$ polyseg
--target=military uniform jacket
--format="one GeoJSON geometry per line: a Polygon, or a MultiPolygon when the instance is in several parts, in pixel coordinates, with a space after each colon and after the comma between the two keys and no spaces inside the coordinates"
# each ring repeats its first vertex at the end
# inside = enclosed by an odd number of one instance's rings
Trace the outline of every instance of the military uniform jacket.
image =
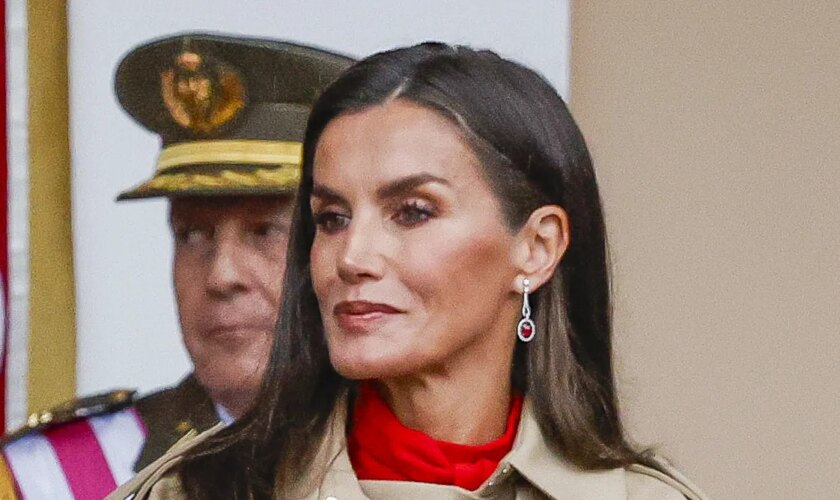
{"type": "MultiPolygon", "coordinates": [[[[601,471],[587,471],[579,469],[548,448],[526,400],[516,439],[512,450],[500,463],[494,474],[476,491],[468,491],[452,486],[399,481],[358,480],[352,468],[346,446],[346,403],[341,404],[308,472],[300,475],[295,484],[277,485],[274,497],[280,499],[323,500],[435,499],[448,500],[486,499],[499,500],[686,500],[705,500],[705,496],[684,477],[664,462],[652,459],[650,466],[638,465],[601,471]]],[[[219,430],[219,426],[178,445],[122,488],[110,496],[109,500],[123,499],[135,493],[134,500],[179,500],[191,498],[183,489],[175,470],[185,452],[219,430]]]]}
{"type": "Polygon", "coordinates": [[[128,391],[86,399],[80,401],[111,401],[115,404],[99,406],[92,412],[89,403],[74,402],[58,411],[42,412],[40,416],[50,416],[49,422],[40,424],[35,416],[28,428],[4,438],[2,445],[2,455],[5,460],[16,494],[0,491],[0,499],[19,497],[29,500],[100,499],[166,452],[174,443],[191,429],[206,430],[219,420],[211,400],[193,377],[189,375],[176,387],[156,392],[134,401],[128,391]],[[114,394],[127,395],[115,398],[114,394]]]}

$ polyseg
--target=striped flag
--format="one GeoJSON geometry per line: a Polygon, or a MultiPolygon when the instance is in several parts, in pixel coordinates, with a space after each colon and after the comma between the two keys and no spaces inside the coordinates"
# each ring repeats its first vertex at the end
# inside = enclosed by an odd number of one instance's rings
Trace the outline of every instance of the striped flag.
{"type": "Polygon", "coordinates": [[[59,500],[100,499],[133,476],[133,466],[146,438],[147,430],[135,407],[130,407],[115,413],[95,416],[27,435],[5,446],[3,452],[6,461],[14,476],[19,490],[24,498],[38,498],[59,500]]]}
{"type": "Polygon", "coordinates": [[[6,129],[7,120],[6,107],[6,46],[5,42],[6,38],[5,1],[0,1],[0,17],[2,29],[2,36],[0,36],[0,79],[0,110],[3,126],[2,155],[0,153],[0,199],[0,240],[2,244],[0,248],[0,325],[2,325],[2,335],[0,335],[0,431],[5,430],[6,426],[6,410],[5,406],[6,396],[6,377],[8,334],[8,302],[7,297],[9,269],[8,248],[8,175],[6,129]]]}

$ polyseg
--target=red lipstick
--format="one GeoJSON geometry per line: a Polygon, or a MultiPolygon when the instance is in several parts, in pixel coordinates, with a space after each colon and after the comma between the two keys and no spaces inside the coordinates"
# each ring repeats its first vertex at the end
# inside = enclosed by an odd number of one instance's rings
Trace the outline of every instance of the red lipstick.
{"type": "Polygon", "coordinates": [[[333,313],[336,318],[339,325],[343,330],[353,333],[367,333],[376,326],[376,324],[396,314],[404,312],[387,304],[364,301],[343,301],[334,306],[333,313]]]}

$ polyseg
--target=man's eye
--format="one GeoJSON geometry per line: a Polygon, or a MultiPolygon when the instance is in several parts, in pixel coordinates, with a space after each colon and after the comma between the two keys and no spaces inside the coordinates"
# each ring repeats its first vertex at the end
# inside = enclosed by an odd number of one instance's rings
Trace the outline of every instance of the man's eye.
{"type": "Polygon", "coordinates": [[[414,200],[403,203],[398,209],[392,218],[399,224],[408,227],[413,227],[425,222],[436,215],[435,208],[424,202],[418,200],[414,200]]]}
{"type": "Polygon", "coordinates": [[[181,244],[194,245],[209,240],[212,236],[208,230],[200,228],[191,227],[189,228],[182,228],[176,229],[175,234],[176,241],[181,244]]]}
{"type": "Polygon", "coordinates": [[[327,211],[314,214],[314,220],[318,230],[328,233],[334,233],[346,227],[350,221],[350,217],[336,212],[327,211]]]}
{"type": "Polygon", "coordinates": [[[285,235],[287,231],[285,227],[279,224],[273,223],[263,223],[258,225],[254,227],[253,232],[255,235],[262,238],[285,235]]]}

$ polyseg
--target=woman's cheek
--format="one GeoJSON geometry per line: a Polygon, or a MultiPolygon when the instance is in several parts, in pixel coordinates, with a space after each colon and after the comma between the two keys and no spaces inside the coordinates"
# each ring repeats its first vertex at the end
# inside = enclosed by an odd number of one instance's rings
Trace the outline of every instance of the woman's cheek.
{"type": "Polygon", "coordinates": [[[310,253],[310,272],[314,290],[320,301],[322,297],[322,291],[326,290],[325,283],[328,279],[329,271],[326,265],[327,260],[324,251],[324,246],[320,244],[316,235],[316,239],[313,243],[310,253]]]}

